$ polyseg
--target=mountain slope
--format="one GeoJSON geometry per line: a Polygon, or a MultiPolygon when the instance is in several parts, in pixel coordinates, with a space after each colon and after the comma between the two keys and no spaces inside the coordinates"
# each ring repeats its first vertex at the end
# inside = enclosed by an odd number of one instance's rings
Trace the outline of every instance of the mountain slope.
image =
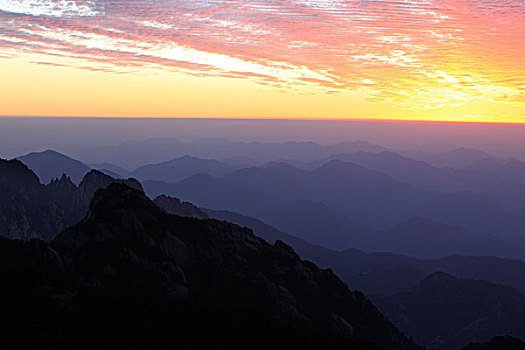
{"type": "Polygon", "coordinates": [[[118,145],[106,146],[88,149],[78,153],[78,158],[91,163],[108,162],[132,169],[144,164],[161,162],[170,159],[190,155],[195,157],[221,159],[234,157],[239,158],[249,158],[256,162],[262,163],[281,159],[297,159],[307,161],[311,161],[338,153],[350,153],[359,151],[380,152],[385,148],[362,141],[346,142],[325,146],[320,145],[314,142],[234,142],[219,138],[206,138],[189,142],[183,142],[174,138],[155,138],[138,141],[128,141],[118,145]]]}
{"type": "Polygon", "coordinates": [[[513,337],[507,336],[498,336],[493,338],[489,341],[484,343],[471,343],[461,350],[525,350],[525,343],[519,339],[513,337]]]}
{"type": "Polygon", "coordinates": [[[183,203],[178,199],[160,195],[154,202],[169,213],[186,216],[205,218],[209,217],[234,223],[251,229],[259,236],[271,243],[280,240],[290,245],[304,259],[311,261],[324,268],[331,268],[348,283],[351,288],[361,290],[370,295],[378,294],[387,295],[415,286],[425,275],[439,271],[443,271],[458,277],[482,280],[513,286],[525,293],[525,262],[518,260],[507,259],[487,256],[482,257],[457,255],[438,259],[418,259],[391,253],[368,253],[355,249],[349,249],[342,251],[331,250],[321,246],[312,244],[302,239],[279,230],[255,218],[224,210],[216,210],[199,208],[187,202],[183,203]]]}
{"type": "Polygon", "coordinates": [[[324,204],[308,201],[285,201],[277,200],[259,191],[234,184],[203,174],[190,177],[176,184],[169,184],[161,182],[147,181],[143,182],[146,193],[152,198],[164,194],[190,201],[202,207],[233,211],[260,219],[279,229],[311,242],[335,248],[359,246],[360,247],[370,247],[375,242],[377,235],[376,231],[367,226],[349,219],[343,215],[324,204]]]}
{"type": "MultiPolygon", "coordinates": [[[[148,310],[152,305],[167,308],[174,302],[181,308],[195,312],[201,308],[210,313],[218,307],[224,310],[239,310],[265,316],[278,325],[309,328],[339,336],[373,341],[385,349],[416,349],[417,347],[395,329],[362,294],[352,292],[329,270],[320,270],[312,263],[301,261],[290,247],[281,242],[271,245],[253,235],[252,231],[230,224],[213,220],[201,220],[165,214],[140,191],[116,183],[103,190],[98,190],[90,204],[89,212],[81,222],[63,232],[51,242],[50,247],[58,253],[72,287],[65,304],[77,308],[92,305],[99,307],[108,301],[137,310],[143,303],[148,310]]],[[[202,327],[198,337],[206,339],[215,333],[202,327]]],[[[249,323],[244,325],[248,332],[254,332],[249,323]]],[[[220,343],[226,339],[220,337],[214,341],[220,343]]],[[[177,313],[171,313],[171,318],[177,319],[177,313]]],[[[268,327],[256,322],[255,327],[268,327]]],[[[242,325],[237,319],[233,326],[242,325]]],[[[176,327],[172,332],[177,336],[176,327]]],[[[225,313],[231,317],[234,313],[225,313]]]]}
{"type": "Polygon", "coordinates": [[[488,173],[496,176],[506,181],[524,185],[525,183],[525,162],[520,161],[515,159],[497,160],[493,158],[486,158],[464,166],[461,169],[478,171],[488,173]]]}
{"type": "Polygon", "coordinates": [[[142,166],[132,172],[131,176],[141,180],[154,180],[174,183],[196,174],[202,173],[214,176],[223,176],[235,169],[214,159],[202,159],[185,155],[185,156],[168,161],[156,164],[150,164],[142,166]]]}
{"type": "Polygon", "coordinates": [[[90,171],[90,168],[86,165],[79,161],[52,150],[48,150],[41,152],[35,152],[16,158],[25,164],[36,173],[40,180],[44,184],[48,184],[52,179],[59,178],[64,174],[68,175],[74,183],[78,184],[86,173],[90,171]]]}
{"type": "Polygon", "coordinates": [[[493,284],[482,281],[459,279],[441,272],[437,272],[423,279],[416,287],[389,297],[375,299],[379,306],[388,316],[395,323],[405,332],[422,344],[439,349],[457,349],[465,345],[470,341],[485,341],[499,334],[506,334],[524,338],[525,334],[525,297],[518,291],[511,287],[493,284]]]}
{"type": "Polygon", "coordinates": [[[126,169],[110,163],[106,162],[102,162],[102,163],[89,164],[90,167],[97,170],[104,172],[111,172],[117,174],[121,177],[129,177],[130,175],[130,171],[126,169]]]}
{"type": "Polygon", "coordinates": [[[25,240],[35,238],[50,239],[64,227],[64,221],[66,214],[62,208],[49,201],[45,186],[41,185],[39,180],[35,173],[31,171],[28,167],[18,160],[12,160],[8,161],[0,159],[0,211],[0,236],[7,237],[13,239],[23,239],[25,240]]]}
{"type": "Polygon", "coordinates": [[[464,147],[460,147],[449,151],[431,156],[428,160],[429,163],[440,167],[445,167],[460,168],[468,164],[484,159],[493,157],[491,155],[479,150],[464,147]]]}
{"type": "Polygon", "coordinates": [[[277,199],[290,201],[305,200],[323,203],[354,220],[378,228],[385,229],[408,219],[419,216],[451,225],[460,226],[479,234],[491,234],[510,239],[517,244],[525,244],[519,240],[525,226],[525,221],[521,215],[506,212],[492,200],[485,196],[469,192],[444,193],[419,189],[411,185],[393,179],[385,174],[371,170],[355,164],[334,160],[312,171],[302,170],[287,164],[280,164],[272,167],[243,169],[221,178],[225,181],[257,190],[277,199]]]}
{"type": "Polygon", "coordinates": [[[486,256],[490,255],[502,257],[519,258],[525,258],[525,252],[521,251],[509,244],[493,236],[487,235],[478,235],[459,227],[448,225],[418,217],[403,222],[391,228],[384,233],[380,250],[422,258],[440,258],[452,255],[465,255],[486,256]]]}
{"type": "Polygon", "coordinates": [[[494,160],[484,160],[459,169],[448,167],[437,167],[425,162],[404,157],[394,152],[385,151],[380,153],[362,152],[347,154],[337,154],[330,157],[313,162],[308,165],[310,169],[314,169],[334,159],[361,165],[372,170],[382,172],[397,180],[411,184],[419,188],[450,193],[461,191],[469,191],[485,195],[496,201],[500,206],[513,210],[525,208],[522,199],[525,194],[525,188],[522,180],[518,181],[520,174],[525,174],[525,167],[515,166],[510,164],[521,164],[517,161],[508,164],[508,168],[516,167],[514,175],[513,170],[509,169],[507,174],[504,165],[494,160]],[[492,161],[499,165],[492,166],[485,163],[492,161]]]}

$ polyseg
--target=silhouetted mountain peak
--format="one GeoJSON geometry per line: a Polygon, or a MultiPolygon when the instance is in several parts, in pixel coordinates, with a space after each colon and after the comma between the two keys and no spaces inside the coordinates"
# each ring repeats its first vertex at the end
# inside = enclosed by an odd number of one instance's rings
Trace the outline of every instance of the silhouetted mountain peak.
{"type": "Polygon", "coordinates": [[[29,154],[37,154],[39,153],[43,155],[53,156],[68,159],[73,159],[57,151],[50,149],[48,149],[41,152],[34,152],[29,154]]]}
{"type": "Polygon", "coordinates": [[[0,159],[0,188],[5,195],[7,195],[11,192],[19,192],[28,187],[36,187],[40,185],[40,181],[34,172],[29,169],[29,167],[17,159],[9,160],[0,159]]]}
{"type": "Polygon", "coordinates": [[[53,190],[62,192],[65,191],[69,191],[77,188],[77,187],[73,182],[71,178],[71,177],[64,173],[63,173],[61,177],[59,178],[54,178],[46,187],[53,190]]]}
{"type": "Polygon", "coordinates": [[[141,180],[149,180],[164,181],[170,183],[174,183],[199,173],[205,173],[214,176],[221,176],[233,171],[233,168],[226,164],[213,159],[198,158],[190,155],[184,155],[184,156],[176,158],[160,163],[143,165],[132,172],[131,175],[141,180]]]}
{"type": "Polygon", "coordinates": [[[102,217],[106,218],[110,215],[113,215],[116,211],[130,209],[137,211],[146,211],[158,214],[159,208],[145,196],[141,190],[131,187],[126,184],[117,182],[113,182],[106,188],[102,187],[97,190],[90,203],[87,217],[96,221],[97,217],[102,217]]]}
{"type": "Polygon", "coordinates": [[[196,206],[191,203],[187,202],[182,202],[180,199],[171,197],[166,195],[161,195],[154,199],[154,203],[167,212],[167,213],[182,216],[197,218],[201,219],[205,219],[209,218],[207,214],[202,210],[196,206]]]}
{"type": "Polygon", "coordinates": [[[20,160],[36,173],[42,183],[46,184],[50,182],[52,179],[60,177],[62,173],[65,173],[72,178],[73,182],[78,183],[84,174],[88,172],[90,168],[81,162],[68,156],[53,150],[46,150],[42,152],[33,152],[16,158],[20,160]]]}
{"type": "Polygon", "coordinates": [[[420,283],[421,285],[440,284],[444,284],[453,282],[457,281],[457,278],[447,273],[441,271],[437,271],[425,277],[420,283]]]}
{"type": "Polygon", "coordinates": [[[96,190],[100,188],[104,188],[108,186],[114,182],[119,182],[124,183],[131,187],[136,189],[144,193],[144,191],[140,182],[132,178],[124,180],[117,180],[108,175],[107,175],[100,171],[93,169],[85,175],[80,184],[79,187],[83,194],[90,197],[94,194],[96,190]]]}
{"type": "Polygon", "coordinates": [[[349,291],[345,284],[329,270],[322,270],[311,263],[302,261],[292,248],[281,242],[271,245],[254,235],[251,230],[217,220],[201,220],[166,214],[141,192],[120,183],[113,183],[109,187],[97,191],[90,204],[89,214],[76,225],[63,232],[52,241],[51,245],[68,264],[68,270],[73,271],[77,288],[95,288],[103,293],[132,294],[134,298],[148,296],[164,299],[176,298],[226,307],[238,307],[268,314],[283,324],[317,329],[346,337],[350,336],[374,341],[386,349],[413,349],[418,348],[394,328],[362,294],[349,291]]]}
{"type": "MultiPolygon", "coordinates": [[[[375,171],[354,163],[344,161],[337,159],[333,159],[311,172],[318,175],[326,176],[326,179],[338,179],[348,181],[365,179],[369,180],[389,183],[394,182],[388,175],[375,171]],[[353,178],[348,178],[350,174],[353,178]]],[[[358,183],[354,184],[358,186],[358,183]]]]}

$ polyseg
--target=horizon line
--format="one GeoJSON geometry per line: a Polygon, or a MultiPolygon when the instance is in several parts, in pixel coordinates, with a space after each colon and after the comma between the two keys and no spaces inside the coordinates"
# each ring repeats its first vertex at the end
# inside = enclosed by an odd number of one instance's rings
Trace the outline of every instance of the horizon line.
{"type": "Polygon", "coordinates": [[[239,121],[275,121],[320,122],[364,122],[387,123],[440,124],[497,125],[508,125],[525,126],[525,121],[480,121],[458,120],[438,120],[416,119],[373,118],[295,118],[273,117],[142,117],[120,116],[58,116],[24,115],[0,115],[1,119],[23,119],[38,118],[61,119],[117,119],[140,120],[167,120],[171,119],[176,120],[216,120],[239,121]]]}

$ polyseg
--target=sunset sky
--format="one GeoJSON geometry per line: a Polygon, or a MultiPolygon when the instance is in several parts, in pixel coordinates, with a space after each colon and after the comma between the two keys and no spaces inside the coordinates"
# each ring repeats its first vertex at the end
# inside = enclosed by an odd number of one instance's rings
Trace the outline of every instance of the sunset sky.
{"type": "Polygon", "coordinates": [[[67,116],[286,118],[327,118],[525,122],[525,0],[520,0],[279,0],[248,1],[244,0],[111,0],[107,1],[27,0],[0,0],[0,115],[67,116]]]}

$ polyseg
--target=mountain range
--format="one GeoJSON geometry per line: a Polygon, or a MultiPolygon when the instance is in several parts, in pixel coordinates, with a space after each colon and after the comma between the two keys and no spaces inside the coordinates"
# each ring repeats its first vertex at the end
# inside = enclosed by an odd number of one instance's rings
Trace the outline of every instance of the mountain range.
{"type": "Polygon", "coordinates": [[[1,288],[2,324],[9,320],[1,331],[9,344],[23,342],[28,346],[66,348],[70,343],[85,346],[109,345],[128,347],[182,345],[205,345],[238,347],[250,344],[264,348],[294,342],[312,348],[313,344],[374,350],[373,342],[383,349],[419,349],[416,345],[403,335],[359,292],[352,292],[329,270],[321,270],[311,263],[301,260],[292,248],[281,242],[270,245],[247,229],[223,222],[170,215],[162,211],[140,191],[121,183],[113,183],[106,189],[99,189],[91,200],[88,213],[79,223],[63,231],[48,244],[41,241],[20,242],[0,239],[0,272],[7,288],[1,288]]]}
{"type": "Polygon", "coordinates": [[[176,184],[148,181],[143,182],[147,194],[153,197],[162,194],[183,198],[204,207],[229,210],[260,219],[279,229],[317,244],[336,249],[354,247],[370,251],[389,251],[406,254],[416,254],[421,257],[443,257],[451,254],[492,255],[508,257],[524,257],[522,250],[517,249],[494,235],[473,233],[460,227],[469,226],[475,231],[488,229],[481,224],[492,218],[502,216],[503,212],[498,206],[482,196],[471,194],[442,194],[418,189],[362,167],[348,163],[337,162],[328,164],[317,171],[305,171],[283,163],[269,168],[249,168],[240,170],[218,179],[207,175],[195,175],[176,184]],[[379,228],[371,228],[365,223],[382,224],[379,228]],[[402,239],[407,232],[413,232],[409,240],[402,239]],[[431,248],[428,244],[428,237],[433,237],[434,244],[431,248]],[[440,222],[454,222],[454,225],[436,224],[440,222]],[[417,216],[435,219],[415,220],[417,216]],[[398,198],[403,198],[403,205],[399,205],[398,198]],[[449,240],[454,237],[454,244],[449,240]]]}
{"type": "MultiPolygon", "coordinates": [[[[350,265],[355,270],[361,270],[363,275],[368,276],[369,287],[373,286],[372,278],[376,278],[375,285],[382,284],[382,294],[373,297],[381,309],[407,334],[416,339],[418,343],[437,349],[458,349],[471,341],[485,341],[498,334],[511,334],[518,337],[523,337],[524,325],[520,311],[524,306],[525,297],[515,288],[503,285],[474,280],[458,279],[441,271],[440,268],[454,270],[461,275],[474,266],[478,267],[478,274],[484,274],[486,278],[498,279],[498,272],[490,276],[495,269],[505,271],[507,275],[517,273],[511,282],[523,281],[525,263],[517,261],[489,258],[459,257],[437,260],[418,260],[400,256],[376,254],[367,254],[360,252],[334,252],[319,246],[313,246],[304,241],[281,232],[255,219],[226,211],[217,211],[197,208],[190,203],[183,203],[176,199],[160,195],[154,202],[170,213],[201,218],[213,217],[233,222],[253,228],[256,233],[270,242],[281,239],[292,245],[301,255],[312,261],[334,267],[336,272],[350,265]],[[384,272],[369,270],[373,265],[377,268],[383,264],[384,272]],[[422,271],[437,269],[426,277],[422,271]],[[486,310],[486,305],[491,305],[490,311],[486,310]],[[519,264],[514,268],[510,268],[512,264],[519,264]],[[455,316],[460,314],[461,318],[455,316]]],[[[355,284],[364,281],[351,276],[346,282],[355,289],[355,284]]],[[[524,284],[517,282],[523,288],[524,284]]]]}
{"type": "Polygon", "coordinates": [[[162,194],[153,201],[168,213],[178,215],[204,219],[211,218],[230,222],[253,229],[256,234],[271,243],[280,240],[290,245],[299,253],[302,258],[309,260],[324,268],[331,268],[348,283],[351,288],[361,290],[370,295],[388,295],[416,285],[425,275],[440,271],[443,271],[458,277],[473,279],[485,280],[490,282],[512,286],[525,293],[525,262],[513,259],[507,259],[488,256],[468,256],[454,255],[438,259],[419,259],[392,253],[366,253],[357,249],[331,250],[321,246],[312,244],[302,239],[281,231],[257,219],[226,210],[216,210],[198,207],[189,202],[185,202],[162,194]]]}
{"type": "Polygon", "coordinates": [[[79,184],[86,173],[90,171],[90,168],[81,162],[58,152],[51,150],[47,150],[42,152],[33,152],[17,158],[35,172],[43,184],[48,184],[52,179],[60,178],[63,173],[67,174],[75,184],[79,184]]]}
{"type": "Polygon", "coordinates": [[[380,146],[371,144],[365,141],[354,141],[338,143],[324,146],[314,142],[282,142],[278,143],[230,141],[222,138],[205,138],[189,142],[184,142],[177,139],[168,137],[148,139],[141,141],[128,141],[117,145],[103,146],[76,152],[75,157],[89,163],[108,162],[129,169],[133,169],[145,164],[156,163],[188,155],[201,158],[225,159],[236,158],[244,158],[243,163],[252,162],[267,162],[282,158],[311,161],[339,153],[350,153],[361,151],[379,152],[386,149],[380,146]]]}
{"type": "MultiPolygon", "coordinates": [[[[375,347],[372,342],[383,348],[417,348],[394,328],[360,292],[351,292],[332,272],[338,273],[350,288],[365,290],[396,325],[419,343],[443,349],[459,348],[471,341],[486,341],[496,334],[510,334],[523,338],[521,320],[515,311],[521,309],[525,265],[523,261],[488,257],[458,256],[426,260],[389,253],[366,253],[357,249],[331,250],[285,233],[257,219],[230,211],[207,209],[162,194],[153,201],[147,199],[138,180],[118,180],[95,170],[89,171],[77,186],[65,175],[43,186],[35,173],[18,160],[0,160],[0,191],[6,194],[0,204],[0,217],[8,223],[2,223],[0,234],[12,238],[23,238],[26,242],[0,239],[2,261],[0,272],[9,287],[3,291],[4,334],[13,339],[27,338],[40,344],[49,344],[64,329],[61,346],[97,334],[103,339],[110,333],[119,335],[119,341],[130,342],[128,330],[148,328],[142,319],[154,316],[153,328],[140,334],[155,335],[159,341],[169,342],[169,336],[163,330],[174,327],[180,330],[177,337],[191,343],[196,341],[202,314],[225,325],[205,334],[211,339],[238,340],[227,329],[239,327],[258,340],[291,341],[304,331],[306,344],[328,343],[366,349],[375,347]],[[44,328],[32,327],[18,328],[15,319],[33,320],[34,325],[45,324],[44,328]],[[166,321],[167,311],[184,315],[186,322],[166,321]],[[482,320],[483,307],[492,301],[497,307],[482,320]],[[212,219],[225,220],[254,229],[256,236],[248,229],[212,219]],[[420,316],[431,311],[434,318],[420,316]],[[482,279],[488,282],[458,279],[482,279]],[[449,311],[442,305],[452,305],[449,311]]],[[[386,232],[370,231],[383,243],[405,241],[420,245],[438,236],[443,242],[431,244],[444,250],[446,242],[453,242],[452,247],[459,245],[457,238],[472,234],[463,229],[416,217],[386,232]],[[418,244],[420,228],[411,232],[412,227],[431,228],[418,244]]],[[[196,175],[180,183],[202,177],[223,182],[225,192],[213,195],[228,196],[234,193],[229,182],[206,175],[196,175]]],[[[280,204],[269,198],[262,206],[280,204]]],[[[245,188],[247,195],[259,191],[245,188]]],[[[327,206],[310,203],[316,209],[327,206]]],[[[402,249],[420,249],[402,245],[402,249]]],[[[499,241],[492,240],[493,249],[499,241]]]]}
{"type": "MultiPolygon", "coordinates": [[[[362,152],[336,155],[309,164],[314,170],[301,169],[286,163],[278,162],[264,166],[239,169],[213,159],[203,159],[187,156],[156,164],[145,165],[131,172],[108,163],[94,164],[114,179],[126,174],[143,180],[148,194],[154,196],[164,193],[189,200],[203,206],[218,209],[227,209],[261,219],[278,228],[314,243],[337,249],[353,247],[371,251],[388,251],[425,258],[437,258],[453,254],[492,255],[507,257],[522,257],[525,241],[521,233],[525,228],[525,221],[520,214],[506,211],[499,202],[522,202],[521,189],[516,185],[508,185],[493,175],[477,171],[434,167],[426,163],[409,159],[384,150],[379,153],[362,152]],[[486,192],[485,196],[468,192],[453,192],[462,188],[486,192]],[[501,201],[491,201],[490,191],[502,195],[501,201]],[[409,240],[401,237],[409,231],[413,233],[409,240]],[[432,249],[428,243],[429,236],[435,240],[432,249]],[[441,191],[424,189],[434,187],[441,191]]],[[[34,172],[42,178],[59,178],[62,173],[78,175],[78,164],[85,171],[90,168],[75,160],[53,151],[31,154],[29,158],[42,165],[34,172]]]]}
{"type": "MultiPolygon", "coordinates": [[[[36,238],[48,241],[52,239],[62,230],[68,226],[74,224],[84,216],[91,198],[97,189],[105,187],[117,180],[96,170],[89,171],[83,178],[78,186],[65,174],[46,185],[41,184],[35,173],[19,160],[0,160],[0,192],[4,195],[0,196],[0,235],[8,238],[25,240],[36,238]]],[[[137,180],[129,179],[119,181],[142,191],[142,186],[137,180]]]]}
{"type": "Polygon", "coordinates": [[[457,349],[470,341],[482,341],[489,339],[498,334],[504,334],[524,338],[525,334],[525,297],[517,290],[511,287],[474,280],[459,279],[442,272],[437,272],[428,276],[419,282],[417,286],[389,297],[374,298],[374,301],[385,314],[406,334],[412,337],[417,342],[429,348],[446,349],[457,349]]]}

